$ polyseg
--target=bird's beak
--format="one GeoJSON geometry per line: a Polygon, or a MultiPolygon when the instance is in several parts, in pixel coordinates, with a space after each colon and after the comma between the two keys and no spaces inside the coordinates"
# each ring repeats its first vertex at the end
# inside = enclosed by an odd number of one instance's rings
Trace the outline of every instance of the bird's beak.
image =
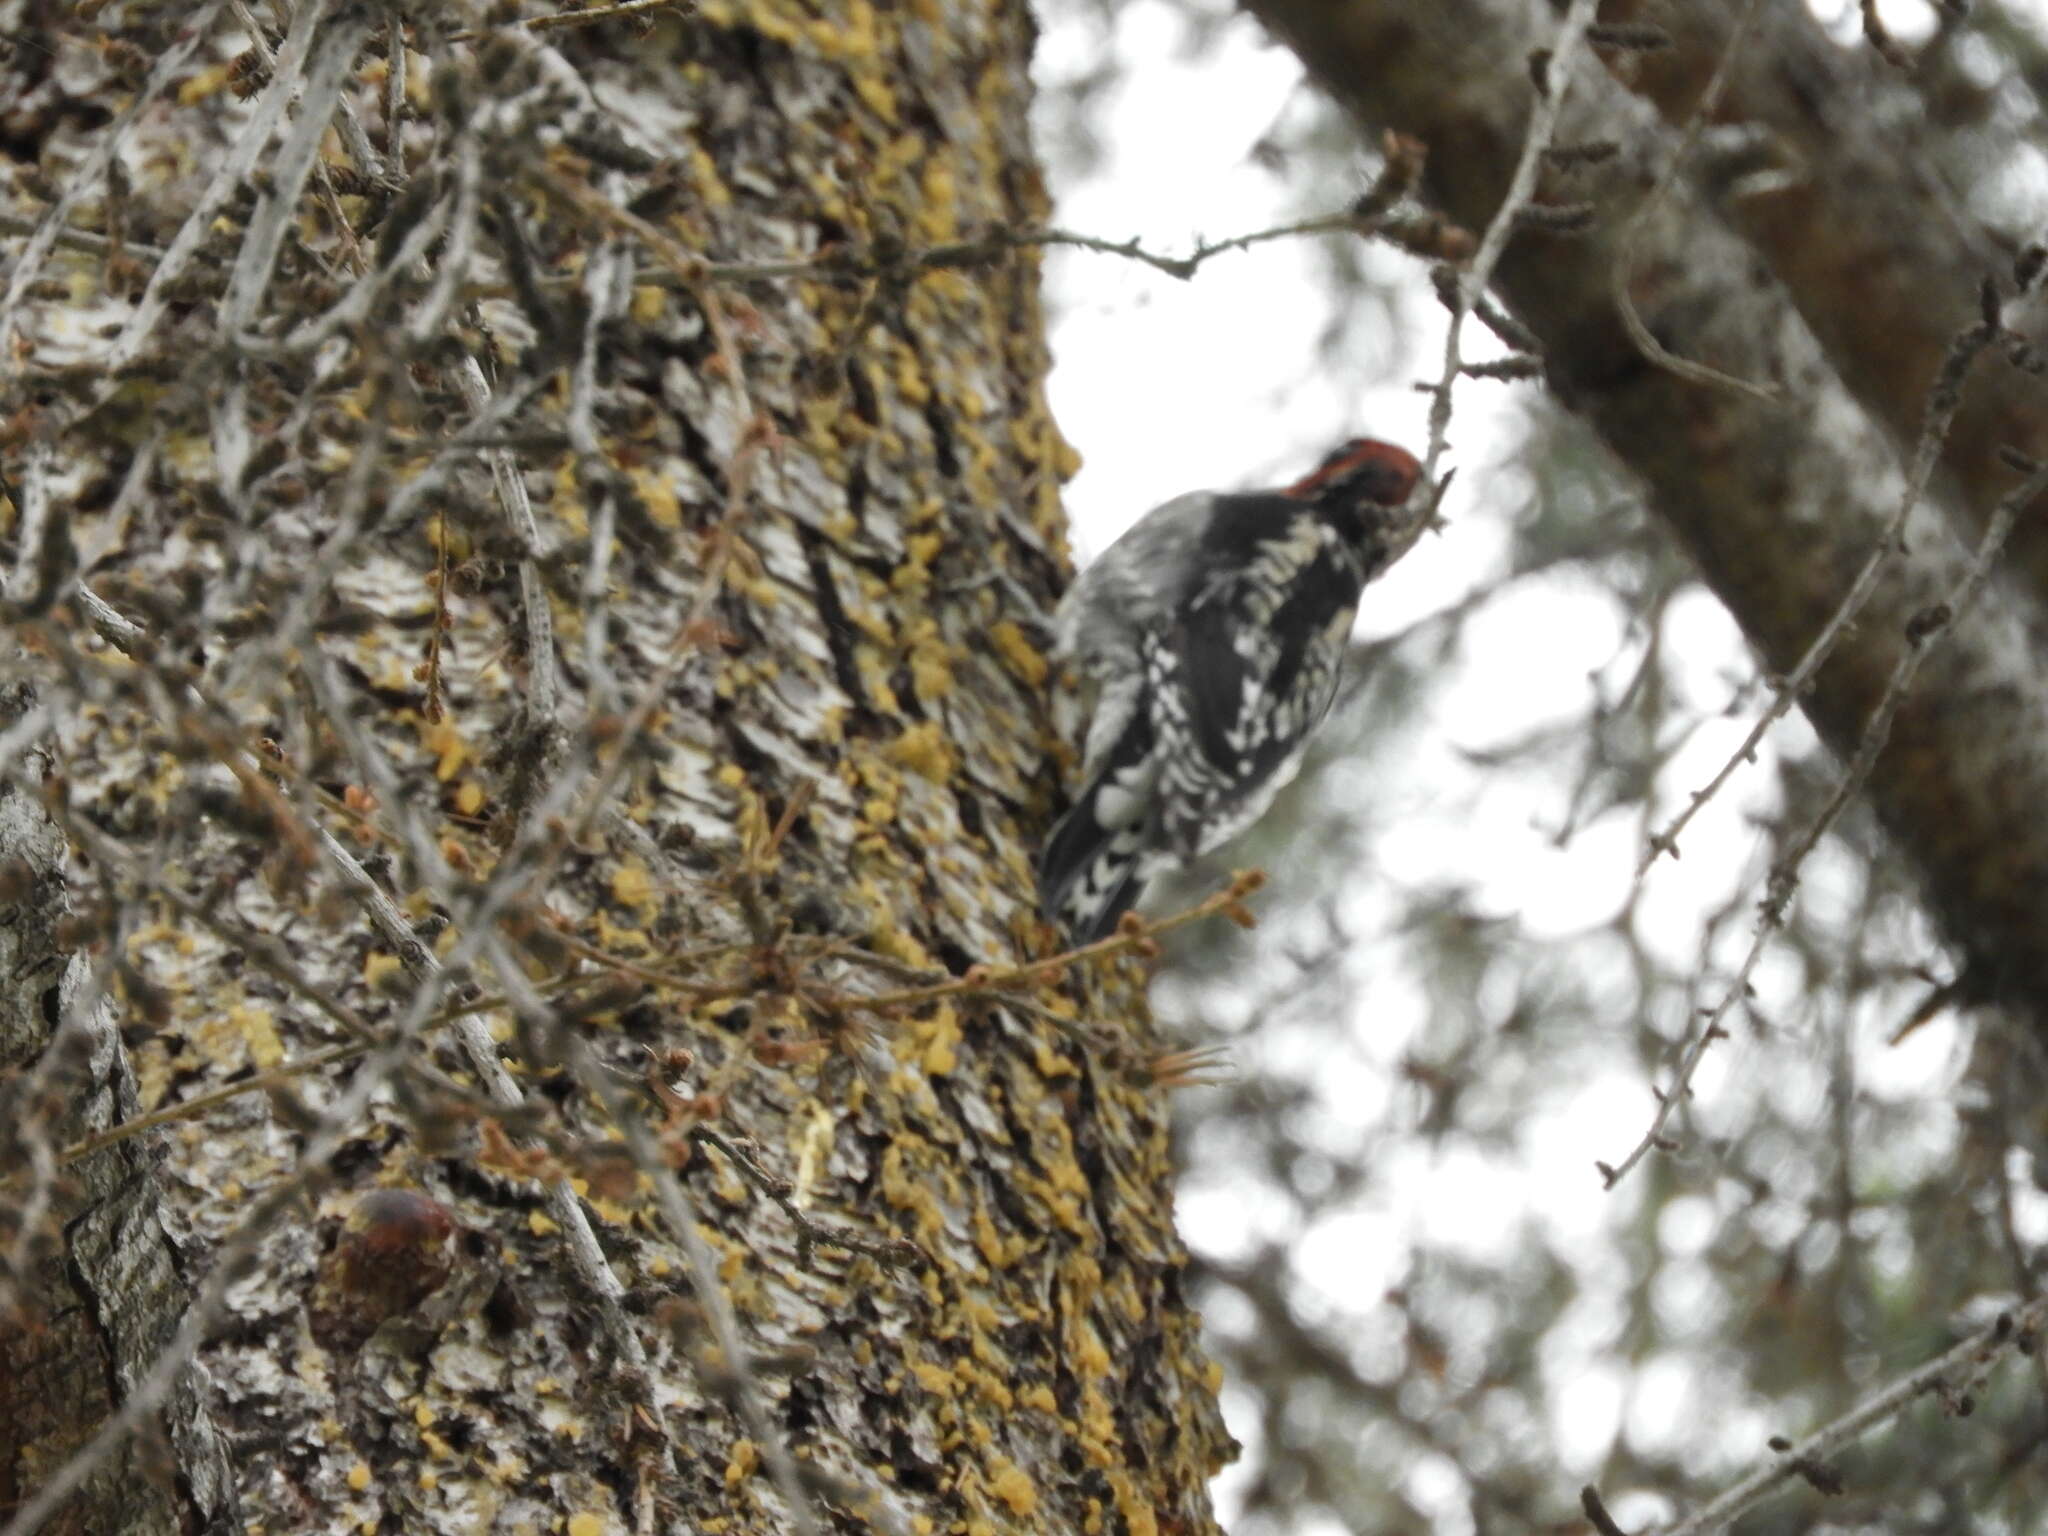
{"type": "Polygon", "coordinates": [[[1454,468],[1434,482],[1419,479],[1402,506],[1394,511],[1389,520],[1389,548],[1391,558],[1398,559],[1416,544],[1424,533],[1440,530],[1445,524],[1440,512],[1441,503],[1455,474],[1454,468]]]}

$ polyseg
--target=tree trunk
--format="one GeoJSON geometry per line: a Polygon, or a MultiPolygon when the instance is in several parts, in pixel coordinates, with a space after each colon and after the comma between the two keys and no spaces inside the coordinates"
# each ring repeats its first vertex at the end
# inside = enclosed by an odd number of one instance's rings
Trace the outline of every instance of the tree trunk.
{"type": "Polygon", "coordinates": [[[20,959],[8,958],[5,1361],[29,1381],[99,1381],[99,1394],[47,1395],[50,1424],[0,1412],[0,1489],[17,1530],[272,1530],[1208,1530],[1207,1480],[1230,1452],[1185,1296],[1139,965],[1007,980],[1003,970],[1053,949],[1034,911],[1030,857],[1058,802],[1039,623],[1064,569],[1058,486],[1073,461],[1047,411],[1036,259],[976,238],[1041,223],[1045,200],[1027,136],[1029,20],[1023,7],[614,6],[575,26],[505,25],[507,7],[421,7],[393,51],[397,10],[304,0],[264,38],[240,30],[242,11],[0,0],[0,135],[17,162],[0,351],[10,361],[4,467],[13,510],[16,724],[0,736],[20,959]],[[140,1106],[165,1121],[87,1155],[84,1139],[140,1106]]]}
{"type": "MultiPolygon", "coordinates": [[[[1955,340],[1977,321],[1982,283],[2013,293],[2012,268],[1870,119],[1871,100],[1796,0],[1765,0],[1764,33],[1737,55],[1725,114],[1775,132],[1756,190],[1734,187],[1718,206],[1693,177],[1698,150],[1659,198],[1650,197],[1681,139],[1615,77],[1630,73],[1681,124],[1701,96],[1739,6],[1656,7],[1682,44],[1672,59],[1579,55],[1556,72],[1571,82],[1557,143],[1613,146],[1595,170],[1547,168],[1539,199],[1593,205],[1590,225],[1566,235],[1527,225],[1510,240],[1495,285],[1541,345],[1550,385],[1647,487],[1649,505],[1683,542],[1773,672],[1787,674],[1833,617],[1906,492],[1908,458],[1955,340]],[[1661,367],[1629,333],[1615,298],[1618,280],[1665,352],[1770,391],[1771,401],[1661,367]]],[[[2037,938],[2048,889],[2048,829],[2033,809],[2048,792],[2048,683],[2039,664],[2041,528],[2022,518],[2000,578],[1928,654],[1866,785],[1883,823],[1920,869],[1931,905],[1967,962],[1966,991],[2011,1000],[2039,1026],[2048,1022],[2048,949],[2037,938]]],[[[1531,117],[1531,51],[1548,44],[1523,5],[1463,0],[1422,8],[1386,0],[1256,0],[1252,8],[1297,49],[1312,73],[1365,123],[1411,133],[1429,148],[1426,192],[1459,222],[1478,230],[1500,205],[1531,117]]],[[[1936,438],[1948,470],[1915,509],[1871,599],[1801,703],[1842,757],[1855,755],[1901,654],[1953,598],[1994,503],[2023,481],[1995,450],[2044,451],[2040,381],[2004,366],[1993,347],[1970,381],[1951,431],[1936,438]]]]}

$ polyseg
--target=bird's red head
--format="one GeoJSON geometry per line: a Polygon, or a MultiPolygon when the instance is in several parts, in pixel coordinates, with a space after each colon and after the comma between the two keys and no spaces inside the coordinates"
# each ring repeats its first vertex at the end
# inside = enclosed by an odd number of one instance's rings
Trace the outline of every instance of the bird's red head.
{"type": "Polygon", "coordinates": [[[1328,454],[1315,470],[1286,489],[1285,494],[1303,500],[1369,501],[1388,508],[1404,505],[1421,476],[1421,466],[1412,455],[1400,447],[1372,439],[1360,438],[1349,440],[1328,454]]]}

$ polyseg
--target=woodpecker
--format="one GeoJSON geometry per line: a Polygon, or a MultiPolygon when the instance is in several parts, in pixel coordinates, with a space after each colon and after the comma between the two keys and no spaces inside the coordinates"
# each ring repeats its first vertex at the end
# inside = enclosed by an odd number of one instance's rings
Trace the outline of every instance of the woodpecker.
{"type": "Polygon", "coordinates": [[[1107,935],[1153,877],[1217,847],[1255,822],[1299,768],[1306,741],[1332,704],[1362,588],[1415,542],[1429,514],[1407,506],[1422,473],[1415,459],[1399,447],[1362,437],[1343,443],[1303,479],[1275,492],[1189,492],[1150,511],[1079,575],[1053,615],[1055,653],[1077,667],[1090,710],[1082,756],[1083,789],[1045,846],[1038,869],[1041,909],[1079,945],[1107,935]]]}

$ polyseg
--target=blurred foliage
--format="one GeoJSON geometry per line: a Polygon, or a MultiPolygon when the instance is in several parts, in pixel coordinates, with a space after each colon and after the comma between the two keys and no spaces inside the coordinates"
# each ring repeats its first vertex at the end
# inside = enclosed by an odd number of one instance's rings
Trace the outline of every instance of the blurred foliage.
{"type": "MultiPolygon", "coordinates": [[[[1308,767],[1263,824],[1159,905],[1207,892],[1235,865],[1273,872],[1256,933],[1188,929],[1172,947],[1153,999],[1191,1042],[1228,1042],[1229,1079],[1182,1090],[1183,1217],[1243,1459],[1219,1493],[1235,1532],[1585,1532],[1576,1490],[1596,1482],[1625,1530],[1646,1529],[1706,1500],[1761,1461],[1769,1437],[1804,1435],[2034,1292],[2048,1216],[2041,1171],[2048,1065],[2038,1041],[1992,1014],[1948,1007],[1949,962],[1898,861],[1869,817],[1851,814],[1808,863],[1786,924],[1668,1131],[1674,1143],[1606,1192],[1593,1161],[1619,1162],[1644,1133],[1692,1025],[1720,1000],[1752,937],[1764,871],[1820,809],[1838,770],[1798,719],[1783,722],[1667,858],[1636,879],[1639,852],[1723,760],[1768,700],[1754,660],[1597,444],[1534,391],[1478,492],[1469,480],[1456,514],[1498,534],[1462,598],[1357,648],[1353,678],[1308,767]],[[1544,614],[1604,614],[1619,640],[1569,712],[1545,714],[1486,682],[1508,647],[1545,648],[1544,614]]],[[[1743,1534],[2048,1530],[2048,1364],[2004,1366],[1965,1413],[1931,1400],[1841,1459],[1841,1495],[1796,1486],[1737,1527],[1743,1534]]],[[[1948,147],[1941,167],[1991,227],[2032,234],[2043,220],[2042,107],[2048,47],[2030,13],[1983,3],[1928,41],[1919,80],[1948,147]],[[2030,145],[2031,164],[1992,163],[1992,145],[2030,145]]],[[[1349,247],[1330,271],[1328,353],[1385,372],[1419,340],[1387,333],[1427,308],[1396,299],[1349,247]]],[[[1085,125],[1119,74],[1113,5],[1052,5],[1048,25],[1097,28],[1099,67],[1048,85],[1055,176],[1085,178],[1101,164],[1085,125]]],[[[1352,130],[1306,100],[1284,112],[1253,153],[1288,188],[1326,188],[1359,161],[1352,130]]],[[[1211,9],[1187,31],[1190,48],[1210,45],[1226,12],[1211,9]]]]}

